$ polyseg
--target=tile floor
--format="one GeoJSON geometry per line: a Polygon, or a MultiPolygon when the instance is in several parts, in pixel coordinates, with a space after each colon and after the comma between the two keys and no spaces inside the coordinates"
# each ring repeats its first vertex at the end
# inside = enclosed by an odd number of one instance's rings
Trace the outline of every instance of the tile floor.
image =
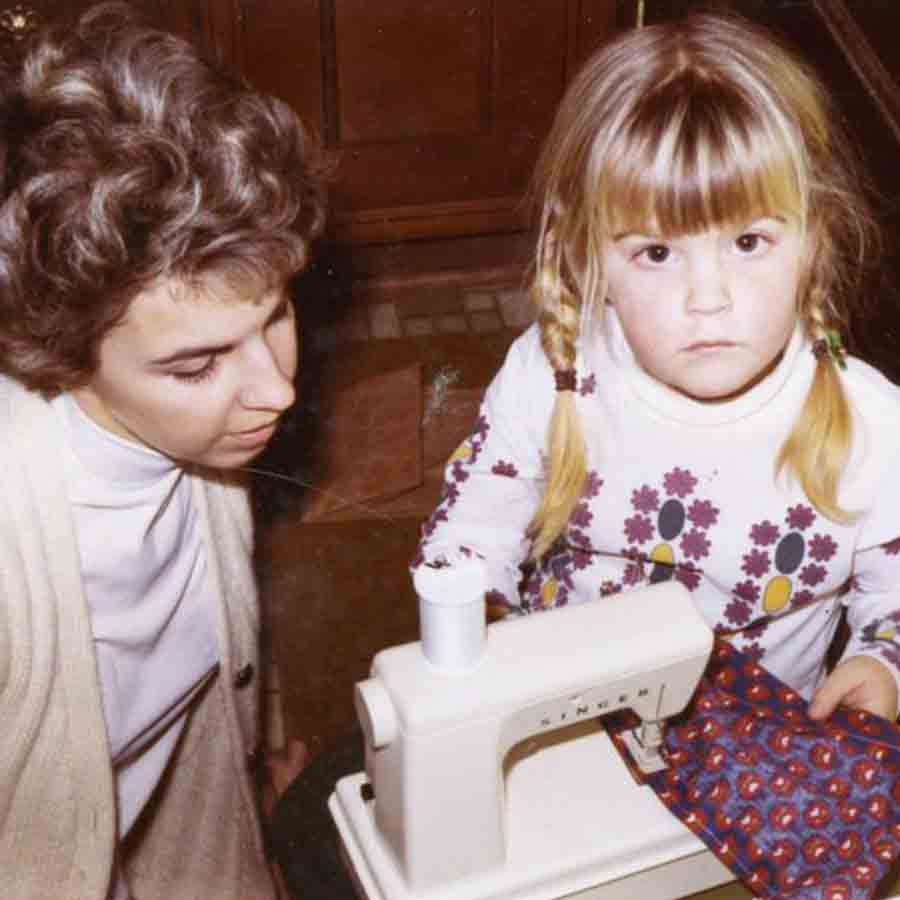
{"type": "MultiPolygon", "coordinates": [[[[476,283],[428,286],[417,295],[408,289],[398,292],[399,301],[378,299],[358,306],[339,324],[323,326],[316,334],[317,348],[327,351],[338,345],[373,340],[434,335],[487,335],[510,329],[521,332],[533,319],[529,296],[521,287],[507,283],[476,283]]],[[[285,722],[282,703],[282,689],[277,665],[271,660],[267,665],[264,702],[267,745],[271,751],[283,750],[287,738],[304,735],[285,735],[285,722]]]]}
{"type": "Polygon", "coordinates": [[[322,328],[317,339],[321,348],[327,349],[341,342],[446,334],[485,334],[497,332],[504,328],[524,329],[532,320],[529,296],[522,289],[506,284],[485,285],[471,284],[430,287],[420,296],[395,302],[378,300],[357,306],[340,325],[322,328]]]}

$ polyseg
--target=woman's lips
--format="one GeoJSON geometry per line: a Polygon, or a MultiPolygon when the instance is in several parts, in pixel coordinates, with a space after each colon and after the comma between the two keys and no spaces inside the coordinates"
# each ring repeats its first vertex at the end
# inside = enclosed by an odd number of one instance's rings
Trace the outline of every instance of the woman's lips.
{"type": "Polygon", "coordinates": [[[234,433],[231,435],[232,439],[243,446],[256,446],[267,443],[273,435],[277,425],[277,419],[264,425],[244,431],[234,433]]]}

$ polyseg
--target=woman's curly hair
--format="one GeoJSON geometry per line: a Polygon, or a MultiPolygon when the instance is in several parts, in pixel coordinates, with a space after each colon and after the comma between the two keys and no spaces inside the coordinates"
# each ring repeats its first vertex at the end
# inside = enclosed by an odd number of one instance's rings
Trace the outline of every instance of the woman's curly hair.
{"type": "Polygon", "coordinates": [[[103,4],[84,15],[71,32],[48,31],[31,48],[17,72],[7,75],[0,104],[4,166],[0,213],[0,369],[33,389],[51,393],[79,386],[95,372],[100,339],[124,316],[133,297],[159,279],[173,279],[189,285],[212,273],[255,283],[286,279],[304,266],[309,243],[323,225],[325,169],[319,147],[285,103],[254,91],[237,76],[201,59],[185,40],[137,23],[127,5],[103,4]]]}

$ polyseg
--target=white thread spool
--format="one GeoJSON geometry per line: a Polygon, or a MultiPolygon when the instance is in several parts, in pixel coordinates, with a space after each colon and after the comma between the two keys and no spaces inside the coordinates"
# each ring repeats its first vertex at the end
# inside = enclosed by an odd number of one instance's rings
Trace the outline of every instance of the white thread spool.
{"type": "Polygon", "coordinates": [[[415,571],[414,584],[418,597],[421,646],[426,659],[437,668],[449,671],[460,671],[472,668],[478,663],[484,651],[486,636],[485,564],[477,559],[460,558],[451,565],[441,566],[424,565],[415,571]]]}

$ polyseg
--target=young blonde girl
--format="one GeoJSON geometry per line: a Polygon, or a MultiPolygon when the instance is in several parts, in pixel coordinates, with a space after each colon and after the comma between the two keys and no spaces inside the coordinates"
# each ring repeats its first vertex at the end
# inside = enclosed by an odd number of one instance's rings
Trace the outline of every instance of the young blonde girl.
{"type": "Polygon", "coordinates": [[[525,612],[600,598],[638,584],[675,578],[685,584],[711,625],[813,701],[812,714],[825,717],[839,702],[896,717],[900,645],[893,636],[900,616],[900,495],[894,474],[900,446],[900,394],[878,372],[845,354],[839,338],[859,297],[858,279],[878,243],[844,134],[817,78],[770,36],[742,21],[720,16],[699,16],[626,33],[590,58],[563,100],[536,173],[541,204],[533,283],[539,322],[517,340],[487,394],[475,432],[449,462],[442,501],[426,525],[412,573],[480,560],[491,607],[525,612]],[[839,666],[826,678],[825,659],[844,607],[851,634],[839,666]]]}

